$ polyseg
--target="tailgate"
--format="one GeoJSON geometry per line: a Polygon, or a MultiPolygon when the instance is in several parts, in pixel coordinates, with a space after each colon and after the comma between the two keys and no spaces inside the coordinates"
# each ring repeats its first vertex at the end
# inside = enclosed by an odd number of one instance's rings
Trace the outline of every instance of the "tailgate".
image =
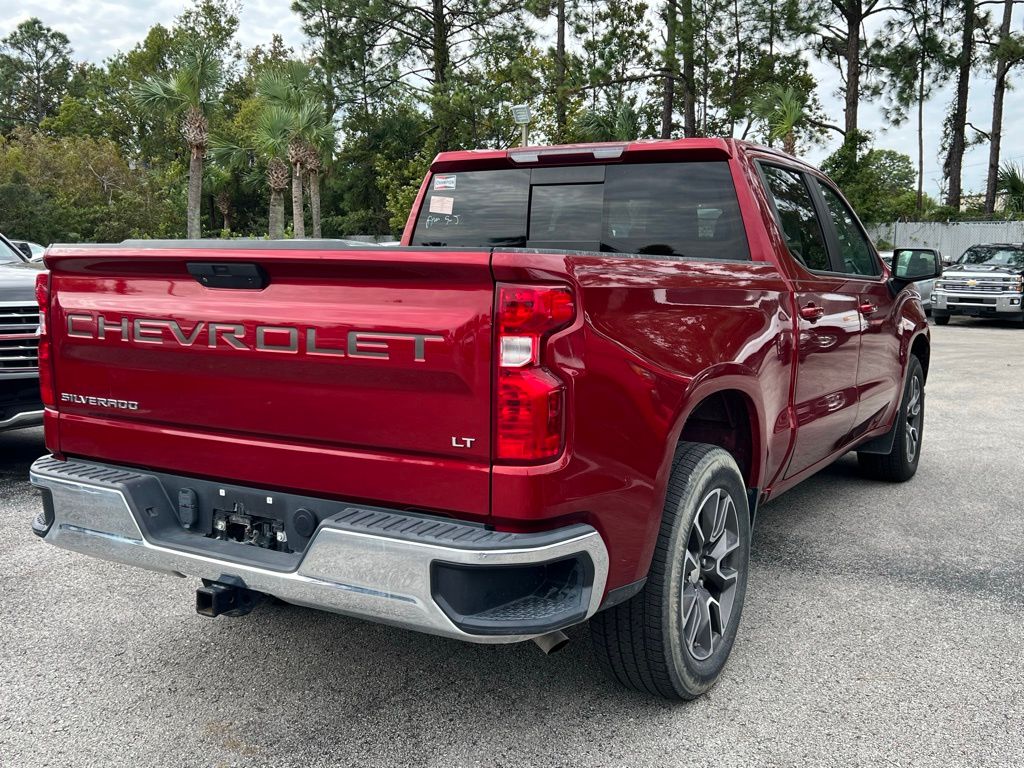
{"type": "Polygon", "coordinates": [[[62,452],[201,476],[421,508],[487,515],[490,441],[492,280],[488,252],[372,248],[347,250],[319,243],[296,243],[226,249],[207,246],[147,249],[120,247],[51,249],[51,319],[62,452]]]}

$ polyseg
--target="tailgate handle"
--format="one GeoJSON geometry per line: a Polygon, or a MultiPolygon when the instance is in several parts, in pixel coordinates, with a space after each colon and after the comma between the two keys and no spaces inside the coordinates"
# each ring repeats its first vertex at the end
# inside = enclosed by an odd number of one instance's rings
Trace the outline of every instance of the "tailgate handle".
{"type": "Polygon", "coordinates": [[[189,273],[203,286],[211,288],[259,290],[266,287],[269,281],[265,272],[258,264],[250,263],[228,263],[188,262],[186,266],[189,273]]]}

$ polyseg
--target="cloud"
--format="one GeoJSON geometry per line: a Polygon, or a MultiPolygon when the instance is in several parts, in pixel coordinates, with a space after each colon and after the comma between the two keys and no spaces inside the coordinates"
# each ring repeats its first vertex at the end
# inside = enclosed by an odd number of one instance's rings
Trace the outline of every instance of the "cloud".
{"type": "MultiPolygon", "coordinates": [[[[117,52],[129,49],[144,38],[149,28],[156,24],[169,25],[182,11],[185,4],[180,0],[133,0],[126,2],[79,0],[21,0],[16,4],[4,5],[4,10],[0,10],[0,36],[5,36],[22,21],[37,16],[47,25],[68,35],[77,60],[100,63],[117,52]]],[[[250,0],[242,4],[238,41],[245,47],[268,43],[274,33],[281,34],[286,44],[300,52],[306,41],[297,16],[291,12],[289,0],[250,0]]]]}

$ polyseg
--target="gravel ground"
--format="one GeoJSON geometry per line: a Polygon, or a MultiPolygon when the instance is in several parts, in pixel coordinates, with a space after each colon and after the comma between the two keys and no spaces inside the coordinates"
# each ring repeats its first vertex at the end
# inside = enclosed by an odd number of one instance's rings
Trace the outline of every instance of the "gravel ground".
{"type": "Polygon", "coordinates": [[[563,653],[546,658],[530,644],[508,647],[471,646],[292,607],[266,606],[244,619],[202,619],[192,611],[194,585],[44,546],[28,530],[38,502],[25,478],[30,461],[45,450],[38,429],[0,437],[0,766],[37,766],[532,766],[807,765],[1019,766],[1024,764],[1024,432],[1021,428],[1024,331],[993,323],[956,321],[935,331],[923,457],[916,479],[899,487],[859,479],[852,455],[766,507],[755,535],[751,581],[740,636],[725,675],[706,698],[687,704],[659,701],[622,690],[601,677],[581,627],[563,653]]]}

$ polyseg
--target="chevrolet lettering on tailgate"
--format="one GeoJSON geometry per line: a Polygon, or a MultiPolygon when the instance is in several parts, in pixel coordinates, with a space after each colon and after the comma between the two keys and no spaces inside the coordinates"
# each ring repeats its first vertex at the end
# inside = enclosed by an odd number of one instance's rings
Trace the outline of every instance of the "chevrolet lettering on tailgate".
{"type": "Polygon", "coordinates": [[[349,330],[344,334],[345,342],[339,346],[326,346],[318,339],[319,329],[279,325],[256,325],[249,330],[241,323],[197,321],[189,327],[174,319],[156,318],[112,318],[92,313],[67,313],[67,333],[69,337],[140,344],[173,345],[184,347],[203,347],[211,349],[230,349],[387,360],[404,350],[411,354],[413,362],[426,362],[426,345],[445,341],[443,336],[413,333],[349,330]]]}

